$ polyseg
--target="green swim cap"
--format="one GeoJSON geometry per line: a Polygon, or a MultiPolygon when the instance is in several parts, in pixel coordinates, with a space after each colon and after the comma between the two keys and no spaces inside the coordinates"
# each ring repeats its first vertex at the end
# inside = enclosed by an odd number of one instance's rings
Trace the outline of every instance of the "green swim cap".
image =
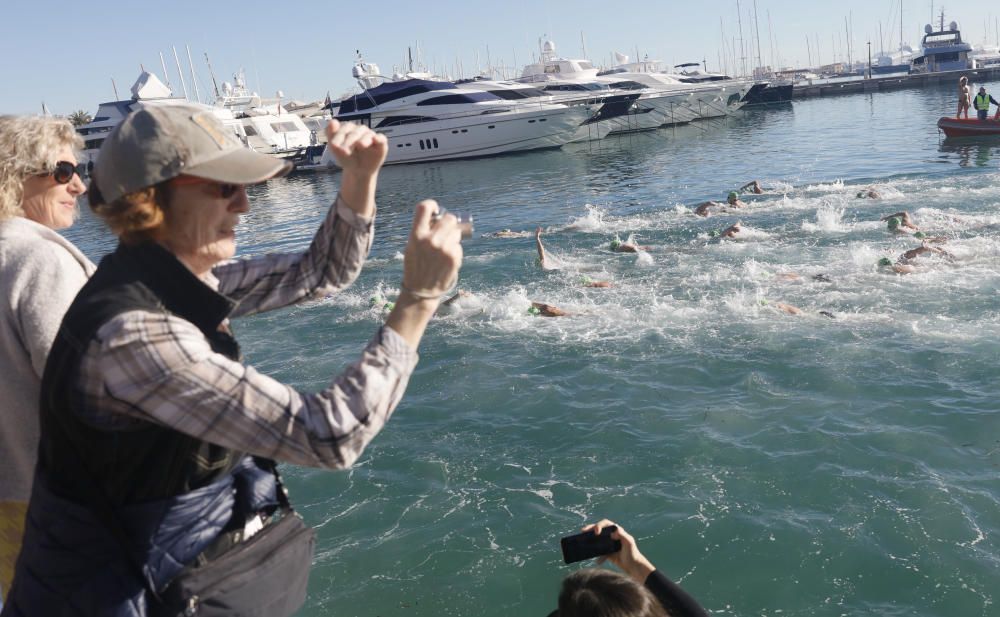
{"type": "Polygon", "coordinates": [[[621,241],[617,239],[613,239],[610,244],[610,249],[615,250],[621,246],[621,241]]]}
{"type": "Polygon", "coordinates": [[[530,306],[527,310],[528,314],[533,315],[537,315],[541,314],[541,310],[534,306],[530,306]]]}
{"type": "Polygon", "coordinates": [[[892,267],[892,260],[886,257],[882,257],[884,258],[880,258],[877,264],[880,267],[892,267]]]}
{"type": "Polygon", "coordinates": [[[581,277],[581,284],[586,285],[590,285],[593,281],[593,280],[586,276],[581,277]]]}
{"type": "Polygon", "coordinates": [[[920,239],[925,238],[926,236],[925,232],[918,231],[914,233],[914,237],[920,239]]]}
{"type": "Polygon", "coordinates": [[[721,234],[720,230],[713,230],[709,233],[710,237],[717,237],[721,234]]]}
{"type": "Polygon", "coordinates": [[[727,199],[737,199],[739,198],[739,194],[735,191],[732,191],[728,193],[727,199]]]}
{"type": "Polygon", "coordinates": [[[892,217],[887,220],[887,226],[889,230],[895,230],[899,228],[903,221],[898,217],[892,217]]]}
{"type": "Polygon", "coordinates": [[[395,303],[390,301],[384,304],[383,308],[388,311],[392,311],[394,309],[395,303]]]}

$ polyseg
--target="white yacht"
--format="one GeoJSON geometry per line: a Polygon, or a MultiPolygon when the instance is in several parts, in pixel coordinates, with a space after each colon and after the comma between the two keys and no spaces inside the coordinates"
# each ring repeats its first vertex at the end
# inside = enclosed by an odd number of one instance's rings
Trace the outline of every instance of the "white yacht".
{"type": "Polygon", "coordinates": [[[615,126],[609,121],[613,118],[627,114],[638,97],[638,94],[610,94],[597,86],[590,88],[584,88],[579,92],[548,92],[529,84],[507,80],[494,80],[479,77],[454,82],[457,87],[464,89],[484,90],[504,100],[556,103],[574,107],[581,107],[586,111],[587,117],[577,130],[572,141],[583,141],[601,139],[608,135],[615,126]]]}
{"type": "Polygon", "coordinates": [[[518,81],[534,85],[547,93],[564,95],[568,94],[596,96],[600,94],[619,94],[628,92],[639,95],[626,113],[608,120],[612,125],[611,134],[654,129],[669,122],[670,103],[667,99],[668,95],[640,86],[626,90],[611,87],[609,81],[598,77],[598,70],[589,60],[563,58],[556,55],[553,41],[545,41],[541,47],[541,61],[525,66],[518,81]]]}
{"type": "MultiPolygon", "coordinates": [[[[588,118],[588,109],[543,101],[506,100],[483,90],[460,88],[452,82],[402,77],[400,81],[393,81],[379,74],[377,65],[361,62],[354,66],[354,74],[363,89],[362,93],[340,100],[336,119],[364,124],[388,138],[389,149],[386,164],[475,157],[535,149],[560,147],[573,139],[579,126],[588,118]]],[[[326,165],[336,164],[327,149],[321,161],[326,165]]]]}
{"type": "Polygon", "coordinates": [[[154,74],[143,71],[130,89],[132,97],[128,99],[101,103],[93,119],[88,123],[76,128],[84,141],[84,147],[80,159],[80,163],[96,163],[100,147],[109,132],[131,112],[144,106],[153,105],[176,105],[180,104],[201,106],[213,113],[246,144],[246,136],[239,122],[228,109],[194,103],[182,97],[175,97],[170,88],[163,84],[154,74]]]}
{"type": "Polygon", "coordinates": [[[673,72],[662,62],[648,59],[629,63],[627,55],[615,53],[617,64],[607,71],[602,72],[601,76],[606,78],[615,77],[638,82],[657,90],[663,90],[685,93],[684,104],[688,113],[695,119],[717,118],[732,114],[745,104],[745,97],[754,84],[749,80],[734,79],[727,76],[696,71],[677,73],[673,72]]]}
{"type": "Polygon", "coordinates": [[[280,98],[273,101],[262,101],[261,97],[247,88],[244,72],[241,68],[233,77],[233,82],[224,82],[215,102],[216,107],[229,110],[242,127],[245,142],[251,149],[294,162],[305,160],[310,153],[310,147],[318,145],[317,134],[303,120],[298,114],[291,113],[281,105],[280,98]]]}

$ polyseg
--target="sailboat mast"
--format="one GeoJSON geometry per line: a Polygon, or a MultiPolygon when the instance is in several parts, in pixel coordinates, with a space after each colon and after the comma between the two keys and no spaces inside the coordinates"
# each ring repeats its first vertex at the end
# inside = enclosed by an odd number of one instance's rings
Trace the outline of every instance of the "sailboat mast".
{"type": "MultiPolygon", "coordinates": [[[[758,68],[762,67],[762,63],[760,47],[759,30],[759,23],[756,0],[754,0],[753,4],[754,10],[754,20],[755,30],[757,42],[757,64],[758,68]]],[[[773,69],[773,56],[772,58],[772,71],[773,69]]]]}
{"type": "Polygon", "coordinates": [[[740,46],[741,76],[746,76],[747,73],[746,68],[746,63],[745,46],[742,27],[741,9],[739,0],[736,0],[738,20],[739,42],[740,46]]]}
{"type": "Polygon", "coordinates": [[[219,90],[209,59],[207,52],[205,52],[206,63],[210,72],[210,75],[212,79],[215,94],[217,99],[221,97],[219,90]]]}
{"type": "Polygon", "coordinates": [[[170,80],[167,71],[164,59],[162,52],[159,52],[164,78],[166,82],[168,89],[170,85],[170,80]]]}
{"type": "Polygon", "coordinates": [[[181,67],[175,46],[172,46],[175,62],[177,68],[181,83],[185,99],[188,99],[189,97],[182,71],[181,67]]]}
{"type": "Polygon", "coordinates": [[[197,101],[201,102],[200,98],[200,94],[197,81],[195,74],[192,58],[189,45],[186,45],[186,49],[189,61],[189,67],[191,78],[197,101]]]}

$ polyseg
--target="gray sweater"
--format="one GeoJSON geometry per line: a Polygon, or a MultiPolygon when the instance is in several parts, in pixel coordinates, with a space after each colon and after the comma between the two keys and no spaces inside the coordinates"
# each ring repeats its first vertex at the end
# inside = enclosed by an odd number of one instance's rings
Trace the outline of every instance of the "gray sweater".
{"type": "Polygon", "coordinates": [[[25,502],[29,499],[39,436],[38,406],[41,380],[48,353],[66,311],[80,289],[96,268],[73,244],[51,229],[21,216],[0,222],[0,377],[0,501],[25,502]]]}

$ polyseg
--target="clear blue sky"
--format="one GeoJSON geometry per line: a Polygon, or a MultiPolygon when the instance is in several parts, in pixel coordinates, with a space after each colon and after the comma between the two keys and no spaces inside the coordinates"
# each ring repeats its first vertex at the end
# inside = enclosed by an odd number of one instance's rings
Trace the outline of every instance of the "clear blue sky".
{"type": "MultiPolygon", "coordinates": [[[[441,1],[322,2],[318,0],[221,2],[215,0],[158,2],[109,0],[90,2],[0,0],[4,33],[0,38],[2,113],[39,113],[43,100],[53,113],[66,114],[80,108],[93,114],[100,102],[113,100],[112,77],[123,99],[143,66],[162,77],[160,51],[165,55],[171,86],[180,92],[171,46],[177,47],[188,80],[185,44],[190,45],[203,97],[211,84],[203,53],[208,52],[218,81],[229,80],[238,67],[245,67],[250,88],[270,97],[280,88],[288,99],[321,100],[329,90],[335,97],[355,85],[350,75],[356,48],[388,74],[405,60],[408,46],[419,45],[424,63],[452,74],[457,59],[469,74],[475,71],[477,52],[480,64],[486,66],[487,48],[493,64],[520,68],[537,53],[539,36],[548,35],[562,55],[580,57],[582,31],[588,56],[597,63],[608,62],[611,51],[644,55],[675,63],[707,59],[710,70],[718,69],[724,29],[728,47],[737,35],[737,0],[717,2],[615,2],[584,0],[510,0],[500,3],[441,1]]],[[[845,55],[845,17],[852,17],[854,57],[867,55],[866,40],[878,51],[880,21],[886,46],[899,46],[899,0],[843,0],[836,2],[757,0],[761,54],[765,64],[771,64],[773,35],[776,66],[805,66],[809,54],[825,63],[845,55]]],[[[967,0],[945,5],[946,21],[957,20],[967,41],[982,44],[989,27],[989,43],[995,44],[1000,5],[982,0],[967,0]]],[[[904,39],[916,48],[924,24],[930,21],[932,3],[903,0],[904,39]]],[[[741,0],[744,39],[753,37],[753,0],[741,0]]]]}

